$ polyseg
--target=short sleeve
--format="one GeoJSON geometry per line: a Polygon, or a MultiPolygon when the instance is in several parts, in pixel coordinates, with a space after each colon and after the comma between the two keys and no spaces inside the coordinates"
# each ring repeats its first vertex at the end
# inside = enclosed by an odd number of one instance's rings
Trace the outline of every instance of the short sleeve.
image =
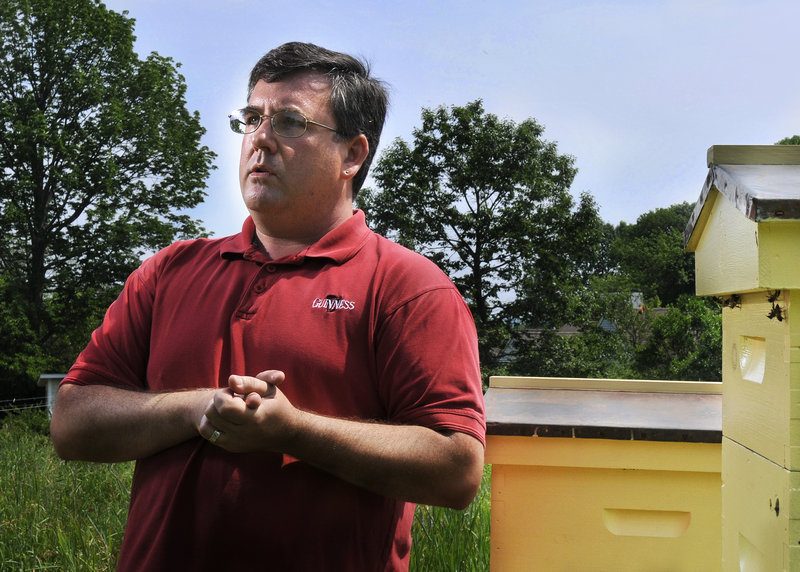
{"type": "Polygon", "coordinates": [[[485,444],[485,416],[476,331],[470,311],[454,286],[443,286],[434,288],[403,302],[387,317],[377,334],[377,361],[379,369],[379,387],[391,421],[418,424],[438,430],[451,430],[469,434],[485,444]]]}
{"type": "Polygon", "coordinates": [[[145,389],[154,293],[154,285],[157,261],[155,257],[147,260],[130,275],[120,295],[108,309],[101,325],[93,332],[90,342],[80,355],[62,382],[83,385],[111,385],[134,389],[145,389]]]}

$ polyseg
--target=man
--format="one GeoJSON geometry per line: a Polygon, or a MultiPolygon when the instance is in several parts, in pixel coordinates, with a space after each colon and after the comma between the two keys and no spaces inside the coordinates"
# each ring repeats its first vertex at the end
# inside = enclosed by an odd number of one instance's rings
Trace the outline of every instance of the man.
{"type": "Polygon", "coordinates": [[[243,136],[240,165],[241,194],[250,213],[241,233],[225,239],[178,242],[147,260],[131,277],[60,388],[51,426],[54,447],[62,458],[107,462],[137,459],[119,570],[401,570],[407,568],[414,502],[464,508],[480,487],[485,427],[474,323],[455,287],[431,262],[372,233],[353,204],[377,145],[386,110],[386,91],[359,60],[309,44],[289,43],[266,54],[251,71],[247,107],[230,115],[232,129],[243,136]]]}

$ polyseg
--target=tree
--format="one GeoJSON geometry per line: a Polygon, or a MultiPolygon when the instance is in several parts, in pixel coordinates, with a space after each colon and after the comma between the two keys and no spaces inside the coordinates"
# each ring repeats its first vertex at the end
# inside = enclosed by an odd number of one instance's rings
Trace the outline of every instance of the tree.
{"type": "Polygon", "coordinates": [[[720,381],[721,377],[721,314],[719,304],[713,300],[684,295],[668,308],[655,309],[640,300],[624,277],[608,276],[594,279],[584,298],[581,317],[575,323],[581,334],[561,338],[551,331],[519,343],[517,358],[510,368],[510,374],[547,376],[599,378],[622,378],[720,381]]]}
{"type": "Polygon", "coordinates": [[[180,211],[201,203],[214,154],[199,142],[204,132],[197,115],[186,110],[185,82],[172,59],[153,53],[142,61],[133,50],[133,19],[106,9],[98,0],[9,0],[0,5],[0,122],[0,223],[3,231],[0,241],[0,304],[2,353],[0,379],[34,376],[43,369],[67,368],[130,271],[138,264],[142,256],[176,239],[203,233],[199,223],[180,211]]]}
{"type": "Polygon", "coordinates": [[[577,208],[569,190],[576,171],[573,157],[559,153],[556,144],[542,139],[543,129],[533,118],[517,124],[486,112],[480,100],[465,105],[422,110],[422,126],[414,130],[412,145],[398,138],[381,154],[373,175],[378,188],[362,190],[357,200],[375,230],[431,258],[453,279],[472,309],[479,333],[482,363],[488,368],[495,366],[513,331],[523,324],[548,327],[564,319],[566,308],[565,296],[590,275],[598,260],[602,234],[607,231],[598,217],[596,205],[588,194],[582,195],[577,208]]]}
{"type": "Polygon", "coordinates": [[[722,363],[722,325],[721,310],[718,303],[712,299],[683,295],[666,314],[657,318],[653,323],[651,333],[645,344],[637,348],[636,356],[637,368],[641,377],[656,379],[722,381],[721,367],[722,363]]]}
{"type": "Polygon", "coordinates": [[[784,138],[777,142],[776,145],[800,145],[800,135],[796,135],[784,138]]]}
{"type": "Polygon", "coordinates": [[[642,296],[625,276],[609,273],[593,276],[583,288],[575,290],[569,298],[570,324],[580,333],[563,338],[552,331],[521,339],[517,345],[517,357],[510,369],[512,374],[543,376],[600,378],[637,378],[634,366],[635,349],[647,339],[654,317],[642,296]]]}
{"type": "Polygon", "coordinates": [[[695,205],[685,202],[665,208],[656,209],[640,216],[635,224],[631,225],[622,222],[617,229],[616,238],[611,248],[611,257],[617,266],[619,273],[629,277],[636,288],[642,291],[646,298],[656,298],[664,305],[673,304],[682,294],[693,295],[695,291],[694,255],[685,251],[683,243],[683,233],[695,205]]]}

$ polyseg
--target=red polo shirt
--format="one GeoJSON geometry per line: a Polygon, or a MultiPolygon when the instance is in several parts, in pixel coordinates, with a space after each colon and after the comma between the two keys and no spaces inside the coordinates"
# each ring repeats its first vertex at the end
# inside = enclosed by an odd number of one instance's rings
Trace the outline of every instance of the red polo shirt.
{"type": "MultiPolygon", "coordinates": [[[[146,261],[131,277],[63,383],[109,384],[136,389],[167,390],[197,387],[226,387],[229,374],[254,375],[266,369],[280,369],[287,375],[281,389],[295,406],[322,414],[412,424],[466,433],[484,442],[485,426],[475,327],[468,309],[451,281],[432,262],[373,233],[365,225],[363,213],[357,210],[353,217],[298,254],[271,261],[253,247],[254,225],[248,217],[241,233],[228,238],[175,243],[146,261]]],[[[407,568],[414,506],[365,491],[279,453],[231,454],[198,437],[137,463],[119,570],[231,569],[296,570],[401,570],[407,568]]]]}

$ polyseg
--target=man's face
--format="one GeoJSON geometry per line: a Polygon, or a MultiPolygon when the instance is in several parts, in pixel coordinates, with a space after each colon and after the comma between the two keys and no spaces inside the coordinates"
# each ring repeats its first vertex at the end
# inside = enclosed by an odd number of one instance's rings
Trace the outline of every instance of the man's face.
{"type": "MultiPolygon", "coordinates": [[[[348,142],[339,140],[334,131],[309,123],[306,133],[296,138],[285,138],[274,133],[268,118],[264,118],[256,132],[243,135],[240,163],[240,183],[244,201],[253,216],[285,228],[296,225],[295,230],[300,231],[317,223],[332,212],[352,212],[352,200],[348,205],[345,181],[342,177],[348,153],[348,142]]],[[[293,75],[281,81],[270,83],[258,81],[248,102],[248,107],[263,115],[271,115],[279,111],[290,110],[301,113],[308,119],[333,127],[337,127],[330,108],[330,84],[324,75],[312,72],[293,75]]]]}

